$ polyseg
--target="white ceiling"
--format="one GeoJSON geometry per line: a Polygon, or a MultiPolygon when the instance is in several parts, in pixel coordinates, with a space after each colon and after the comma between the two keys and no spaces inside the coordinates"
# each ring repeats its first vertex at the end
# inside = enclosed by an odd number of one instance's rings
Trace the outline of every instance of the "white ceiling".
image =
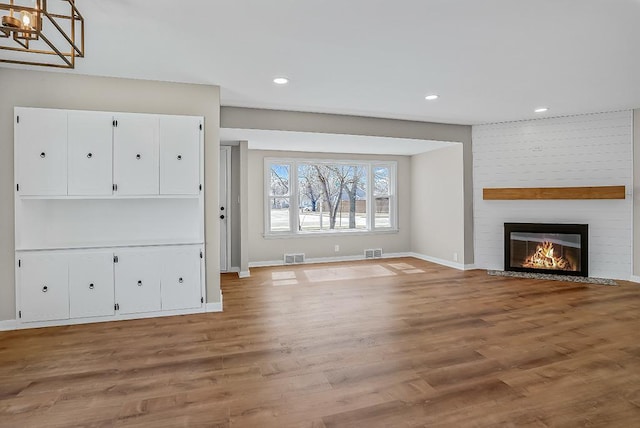
{"type": "Polygon", "coordinates": [[[248,148],[258,150],[274,150],[308,152],[366,154],[374,153],[384,155],[413,155],[450,146],[458,143],[422,140],[352,135],[267,130],[247,129],[237,129],[223,128],[220,135],[221,143],[234,143],[238,141],[248,141],[248,148]]]}
{"type": "Polygon", "coordinates": [[[289,0],[117,0],[103,1],[77,0],[77,5],[87,19],[86,58],[77,60],[77,73],[221,85],[222,105],[272,108],[471,124],[533,118],[535,107],[549,106],[548,116],[554,116],[640,107],[640,0],[398,0],[321,0],[311,1],[289,0]],[[292,83],[281,88],[273,84],[272,78],[279,75],[290,77],[292,83]],[[424,100],[425,94],[435,92],[442,97],[433,103],[424,100]]]}

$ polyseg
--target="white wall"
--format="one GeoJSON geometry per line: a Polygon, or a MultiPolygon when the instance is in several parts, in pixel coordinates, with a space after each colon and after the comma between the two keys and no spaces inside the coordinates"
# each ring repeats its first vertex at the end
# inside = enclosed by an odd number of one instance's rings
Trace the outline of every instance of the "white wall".
{"type": "Polygon", "coordinates": [[[249,204],[249,192],[248,153],[248,141],[239,141],[239,149],[240,187],[239,189],[240,201],[240,270],[239,274],[241,276],[249,276],[249,219],[249,214],[248,210],[249,204]]]}
{"type": "Polygon", "coordinates": [[[15,319],[14,250],[14,233],[13,110],[14,106],[91,110],[197,115],[205,117],[205,200],[207,216],[205,227],[207,258],[207,299],[211,302],[220,300],[219,263],[219,222],[217,214],[219,140],[219,87],[211,86],[87,76],[76,74],[21,70],[0,68],[0,320],[15,319]]]}
{"type": "Polygon", "coordinates": [[[317,258],[355,256],[362,256],[365,248],[383,248],[384,253],[407,253],[410,248],[410,225],[411,169],[410,158],[406,156],[385,156],[365,155],[287,152],[248,150],[248,232],[249,262],[253,264],[263,262],[282,261],[284,253],[305,253],[307,258],[317,258]],[[379,160],[394,160],[398,162],[397,178],[398,202],[398,233],[350,236],[346,234],[330,236],[279,238],[264,238],[264,157],[309,158],[320,159],[379,160]],[[336,244],[340,246],[340,251],[336,253],[333,248],[336,244]]]}
{"type": "Polygon", "coordinates": [[[452,143],[450,147],[435,150],[411,157],[411,251],[428,258],[444,260],[451,263],[462,265],[464,258],[464,180],[463,149],[462,144],[452,143]]]}
{"type": "Polygon", "coordinates": [[[640,281],[640,109],[636,109],[634,112],[634,181],[634,223],[633,227],[634,233],[634,273],[637,281],[640,281]]]}
{"type": "Polygon", "coordinates": [[[632,271],[632,203],[631,192],[633,182],[632,111],[616,112],[473,126],[473,150],[475,265],[480,268],[503,269],[503,222],[589,223],[589,276],[628,279],[632,271]],[[483,201],[482,188],[490,187],[605,186],[603,185],[626,185],[628,197],[624,200],[583,200],[483,201]]]}

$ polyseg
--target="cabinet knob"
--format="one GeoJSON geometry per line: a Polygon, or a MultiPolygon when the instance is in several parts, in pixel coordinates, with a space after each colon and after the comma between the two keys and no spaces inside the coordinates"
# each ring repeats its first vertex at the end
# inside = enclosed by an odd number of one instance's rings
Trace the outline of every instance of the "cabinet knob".
{"type": "Polygon", "coordinates": [[[179,283],[183,283],[183,279],[181,276],[178,280],[179,283]]]}
{"type": "Polygon", "coordinates": [[[93,155],[91,154],[93,153],[88,153],[87,156],[87,158],[91,159],[93,155]]]}
{"type": "Polygon", "coordinates": [[[224,215],[220,215],[220,219],[224,219],[226,217],[224,215]]]}
{"type": "Polygon", "coordinates": [[[48,286],[45,285],[44,287],[43,285],[42,292],[44,292],[46,293],[48,290],[48,286]]]}
{"type": "Polygon", "coordinates": [[[89,285],[89,289],[93,290],[94,288],[94,284],[92,283],[90,284],[89,285]]]}
{"type": "Polygon", "coordinates": [[[142,282],[140,279],[137,283],[138,286],[142,286],[142,282]]]}
{"type": "Polygon", "coordinates": [[[46,157],[46,153],[45,152],[41,152],[40,156],[41,158],[45,158],[46,157]]]}
{"type": "Polygon", "coordinates": [[[177,160],[182,160],[182,155],[178,155],[177,158],[177,160]]]}
{"type": "Polygon", "coordinates": [[[136,159],[139,160],[140,160],[142,156],[140,155],[142,154],[136,154],[136,159]]]}

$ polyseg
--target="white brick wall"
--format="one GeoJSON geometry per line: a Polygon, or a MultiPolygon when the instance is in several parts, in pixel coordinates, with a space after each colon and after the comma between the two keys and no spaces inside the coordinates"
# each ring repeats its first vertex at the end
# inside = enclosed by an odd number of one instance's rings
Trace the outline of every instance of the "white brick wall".
{"type": "Polygon", "coordinates": [[[589,276],[628,279],[632,271],[632,200],[633,164],[632,111],[615,112],[473,126],[474,220],[475,263],[478,268],[503,269],[503,222],[589,223],[589,276]],[[481,194],[484,187],[547,187],[570,186],[601,186],[606,185],[625,185],[627,190],[626,200],[584,200],[484,201],[481,194]]]}

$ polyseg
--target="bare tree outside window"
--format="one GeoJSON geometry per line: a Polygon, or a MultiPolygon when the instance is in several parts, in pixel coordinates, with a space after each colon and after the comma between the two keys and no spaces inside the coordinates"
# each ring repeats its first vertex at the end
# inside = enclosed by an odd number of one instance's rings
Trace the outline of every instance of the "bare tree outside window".
{"type": "Polygon", "coordinates": [[[349,228],[354,229],[357,227],[356,222],[356,216],[359,210],[357,202],[359,197],[362,198],[363,195],[366,195],[366,184],[367,168],[363,166],[352,166],[354,167],[349,167],[350,169],[346,182],[346,192],[349,199],[349,228]]]}
{"type": "Polygon", "coordinates": [[[353,229],[367,229],[366,206],[366,186],[368,170],[367,165],[355,165],[319,163],[302,163],[298,164],[299,213],[299,230],[307,231],[320,230],[353,229]]]}
{"type": "Polygon", "coordinates": [[[375,204],[374,219],[374,227],[379,228],[387,228],[391,226],[390,209],[391,190],[390,181],[390,168],[386,166],[379,166],[374,167],[373,174],[374,181],[373,186],[373,191],[375,204]]]}
{"type": "Polygon", "coordinates": [[[270,170],[270,231],[283,231],[291,231],[290,216],[290,165],[272,164],[270,170]]]}
{"type": "Polygon", "coordinates": [[[390,162],[385,164],[362,162],[292,160],[268,162],[268,193],[270,215],[267,232],[310,232],[358,230],[365,231],[380,228],[392,228],[391,202],[394,186],[392,172],[395,164],[390,162]],[[295,208],[297,212],[291,212],[295,208]]]}

